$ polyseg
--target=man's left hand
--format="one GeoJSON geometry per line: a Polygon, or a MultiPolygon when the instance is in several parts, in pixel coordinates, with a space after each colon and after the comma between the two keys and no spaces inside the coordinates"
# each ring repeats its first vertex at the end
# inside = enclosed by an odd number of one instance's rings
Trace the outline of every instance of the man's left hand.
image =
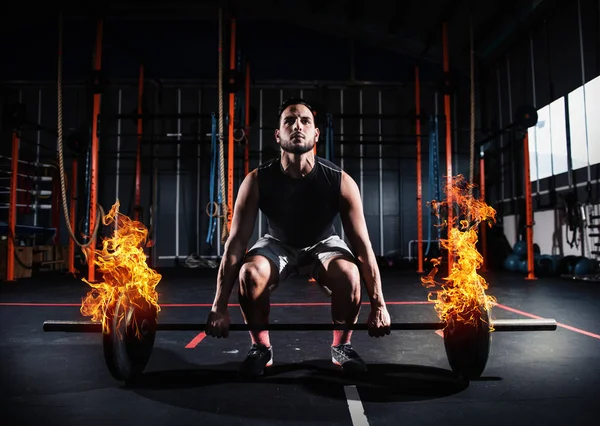
{"type": "Polygon", "coordinates": [[[372,307],[368,319],[368,332],[370,336],[375,337],[381,337],[385,335],[389,335],[390,331],[391,321],[390,316],[385,305],[381,305],[383,306],[372,307]]]}

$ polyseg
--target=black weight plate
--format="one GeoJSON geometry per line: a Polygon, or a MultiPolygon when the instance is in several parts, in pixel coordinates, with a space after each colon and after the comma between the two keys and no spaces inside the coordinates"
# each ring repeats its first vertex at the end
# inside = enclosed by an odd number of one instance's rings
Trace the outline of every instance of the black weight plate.
{"type": "Polygon", "coordinates": [[[472,379],[480,377],[486,366],[489,354],[491,343],[491,333],[489,329],[489,312],[485,307],[480,306],[474,322],[466,323],[457,319],[453,319],[448,322],[447,327],[443,329],[444,344],[449,363],[452,370],[460,376],[467,379],[472,379]]]}
{"type": "Polygon", "coordinates": [[[110,372],[115,379],[127,382],[132,381],[143,372],[151,356],[155,339],[157,320],[156,308],[152,306],[143,299],[127,304],[123,303],[127,296],[122,295],[116,304],[111,314],[107,316],[109,330],[103,333],[103,348],[105,360],[110,372]]]}

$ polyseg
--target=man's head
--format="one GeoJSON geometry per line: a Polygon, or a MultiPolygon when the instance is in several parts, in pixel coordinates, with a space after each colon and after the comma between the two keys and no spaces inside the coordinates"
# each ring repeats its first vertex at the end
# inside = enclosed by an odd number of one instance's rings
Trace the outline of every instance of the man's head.
{"type": "Polygon", "coordinates": [[[278,112],[279,127],[275,132],[275,137],[277,142],[283,151],[294,154],[303,154],[312,150],[319,137],[319,130],[315,124],[315,116],[312,107],[305,101],[301,98],[291,98],[282,103],[278,112]]]}

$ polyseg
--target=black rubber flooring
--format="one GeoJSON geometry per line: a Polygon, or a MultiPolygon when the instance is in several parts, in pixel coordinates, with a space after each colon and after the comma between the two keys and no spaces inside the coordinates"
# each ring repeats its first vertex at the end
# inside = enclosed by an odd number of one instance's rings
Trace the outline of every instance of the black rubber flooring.
{"type": "MultiPolygon", "coordinates": [[[[354,332],[353,345],[369,365],[369,375],[359,378],[345,377],[330,361],[331,332],[271,332],[275,364],[269,375],[255,382],[243,381],[235,372],[250,346],[247,332],[235,332],[227,339],[202,338],[195,332],[158,332],[152,358],[138,384],[127,387],[110,376],[103,357],[100,334],[47,333],[42,330],[43,321],[51,319],[80,320],[79,303],[90,287],[69,275],[58,274],[0,284],[0,348],[1,408],[3,425],[210,425],[481,425],[597,425],[600,394],[600,285],[547,278],[529,282],[516,275],[487,275],[491,293],[501,305],[493,309],[493,318],[525,318],[530,315],[557,319],[560,327],[555,331],[494,333],[489,360],[482,378],[468,383],[457,378],[449,367],[442,338],[433,331],[398,331],[379,339],[369,337],[366,332],[354,332]]],[[[213,298],[216,271],[203,269],[165,269],[159,286],[160,322],[204,322],[213,298]]],[[[303,277],[288,280],[272,296],[272,322],[330,322],[328,299],[320,289],[303,277]]],[[[383,269],[384,292],[393,322],[438,322],[432,306],[424,303],[428,297],[415,272],[383,269]]],[[[232,321],[242,322],[238,307],[231,306],[232,321]]],[[[369,311],[366,305],[360,314],[363,322],[369,311]]]]}

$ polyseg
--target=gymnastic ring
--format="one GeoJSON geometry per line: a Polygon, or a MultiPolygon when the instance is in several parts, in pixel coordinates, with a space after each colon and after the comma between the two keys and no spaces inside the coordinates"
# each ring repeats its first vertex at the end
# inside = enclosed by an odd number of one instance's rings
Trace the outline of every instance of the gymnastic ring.
{"type": "Polygon", "coordinates": [[[242,142],[245,138],[245,130],[241,128],[239,129],[234,129],[234,137],[233,137],[236,142],[242,142]],[[239,134],[241,133],[241,136],[237,137],[236,138],[236,133],[239,134]]]}
{"type": "Polygon", "coordinates": [[[207,203],[206,210],[206,214],[210,217],[219,217],[218,213],[219,207],[218,203],[213,201],[214,202],[211,202],[207,203]],[[213,208],[211,211],[210,208],[213,207],[213,208]],[[213,213],[210,212],[212,211],[213,213]]]}

